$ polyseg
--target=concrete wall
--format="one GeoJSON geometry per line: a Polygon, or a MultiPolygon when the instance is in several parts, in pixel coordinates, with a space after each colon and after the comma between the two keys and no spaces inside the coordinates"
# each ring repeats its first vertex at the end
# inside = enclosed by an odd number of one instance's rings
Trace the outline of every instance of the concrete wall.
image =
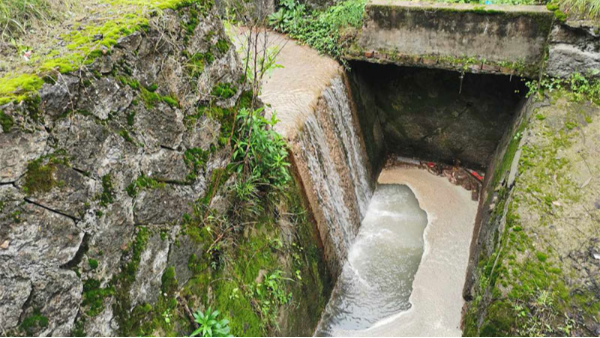
{"type": "Polygon", "coordinates": [[[553,18],[552,13],[541,6],[480,6],[465,4],[430,3],[382,0],[373,0],[367,5],[365,23],[347,57],[351,59],[361,59],[373,62],[393,63],[401,65],[463,70],[474,72],[533,75],[537,73],[553,18]]]}

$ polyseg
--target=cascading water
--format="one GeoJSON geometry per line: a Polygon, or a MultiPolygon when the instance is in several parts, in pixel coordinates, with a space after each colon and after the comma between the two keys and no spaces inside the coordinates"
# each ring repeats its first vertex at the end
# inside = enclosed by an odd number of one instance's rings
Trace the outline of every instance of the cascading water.
{"type": "Polygon", "coordinates": [[[362,223],[359,233],[348,254],[348,259],[344,266],[316,333],[319,336],[335,335],[336,330],[362,330],[368,328],[378,321],[410,308],[409,298],[411,294],[413,281],[421,260],[424,242],[423,233],[427,223],[427,213],[421,209],[413,192],[406,185],[388,184],[378,186],[368,207],[367,213],[362,223]]]}
{"type": "Polygon", "coordinates": [[[351,108],[345,85],[341,78],[337,78],[332,81],[331,86],[324,92],[324,96],[328,105],[331,110],[334,123],[340,142],[344,147],[347,156],[346,160],[354,188],[358,203],[361,219],[365,216],[366,209],[372,194],[368,179],[367,172],[364,162],[359,136],[356,131],[354,125],[354,119],[351,108]]]}
{"type": "MultiPolygon", "coordinates": [[[[355,237],[371,196],[372,190],[366,165],[366,156],[358,128],[358,124],[355,120],[346,87],[341,75],[332,79],[330,86],[325,89],[314,114],[307,117],[302,128],[296,139],[294,153],[304,183],[309,189],[309,199],[319,223],[319,228],[326,247],[326,255],[329,250],[329,260],[340,265],[345,259],[349,248],[355,237]]],[[[340,271],[334,268],[334,273],[340,271]]]]}

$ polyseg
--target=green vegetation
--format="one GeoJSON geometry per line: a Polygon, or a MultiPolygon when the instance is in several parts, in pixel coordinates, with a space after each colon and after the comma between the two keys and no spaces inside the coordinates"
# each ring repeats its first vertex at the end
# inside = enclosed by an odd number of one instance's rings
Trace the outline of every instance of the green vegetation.
{"type": "Polygon", "coordinates": [[[28,316],[21,322],[20,329],[24,331],[28,336],[33,336],[37,332],[42,329],[48,326],[49,322],[48,318],[42,315],[39,309],[35,309],[32,314],[28,316]]]}
{"type": "Polygon", "coordinates": [[[274,114],[269,121],[262,114],[262,109],[252,111],[243,107],[238,113],[238,128],[233,155],[233,162],[237,164],[236,172],[240,173],[245,170],[251,174],[249,180],[258,183],[274,187],[277,189],[284,187],[291,179],[288,170],[289,164],[287,161],[288,154],[286,141],[273,129],[278,120],[274,114]]]}
{"type": "Polygon", "coordinates": [[[9,115],[5,114],[1,109],[0,112],[0,126],[2,129],[3,133],[8,133],[13,126],[14,122],[13,118],[9,115]]]}
{"type": "Polygon", "coordinates": [[[101,282],[97,280],[93,279],[87,279],[83,284],[83,299],[81,305],[86,308],[86,315],[93,317],[97,316],[103,311],[104,307],[104,300],[108,297],[114,294],[114,287],[110,286],[103,288],[101,286],[101,282]]]}
{"type": "Polygon", "coordinates": [[[178,107],[179,105],[177,99],[171,96],[162,96],[155,92],[156,87],[152,87],[148,88],[140,87],[141,97],[145,104],[148,109],[154,108],[159,102],[163,102],[167,104],[172,107],[178,107]]]}
{"type": "MultiPolygon", "coordinates": [[[[0,105],[13,101],[20,102],[41,88],[44,82],[42,78],[56,78],[56,72],[65,73],[79,69],[83,65],[89,65],[98,57],[110,52],[110,48],[115,45],[118,39],[148,26],[148,18],[168,8],[177,8],[193,4],[206,9],[212,6],[212,0],[102,0],[89,6],[82,6],[71,0],[50,1],[44,0],[5,0],[0,5],[0,22],[3,28],[2,39],[17,39],[20,35],[24,41],[18,44],[18,54],[12,58],[11,72],[0,73],[0,105]],[[70,13],[78,11],[103,15],[101,20],[94,20],[74,23],[75,28],[63,27],[61,20],[48,20],[60,16],[62,12],[67,12],[67,6],[70,13]],[[50,30],[60,35],[59,39],[42,47],[35,34],[24,36],[32,19],[40,20],[39,28],[50,30]],[[27,40],[32,40],[30,44],[36,44],[35,54],[26,63],[22,59],[22,53],[29,49],[27,40]],[[105,10],[108,4],[110,11],[105,10]]],[[[171,100],[167,99],[162,102],[173,104],[171,100]]]]}
{"type": "Polygon", "coordinates": [[[203,337],[230,337],[229,321],[225,319],[218,320],[219,312],[218,310],[213,311],[209,306],[205,313],[199,310],[197,310],[193,315],[196,322],[200,326],[190,336],[194,337],[200,335],[203,337]]]}
{"type": "Polygon", "coordinates": [[[29,163],[27,167],[27,172],[25,178],[25,182],[22,189],[28,194],[34,194],[38,192],[45,193],[49,192],[57,183],[53,176],[57,166],[52,161],[46,162],[44,158],[40,158],[29,163]]]}
{"type": "Polygon", "coordinates": [[[319,51],[320,53],[327,54],[339,60],[349,46],[352,34],[351,30],[361,27],[362,25],[366,1],[362,0],[349,0],[342,2],[323,11],[316,11],[310,12],[304,5],[294,0],[285,0],[280,3],[280,9],[275,13],[269,16],[269,21],[272,28],[286,34],[307,44],[319,51]]]}
{"type": "MultiPolygon", "coordinates": [[[[565,336],[593,335],[593,330],[584,323],[596,321],[600,305],[597,296],[597,287],[586,284],[589,276],[584,272],[586,263],[575,257],[588,255],[587,243],[596,224],[588,210],[578,211],[580,205],[590,204],[589,191],[597,188],[584,189],[575,178],[578,174],[574,161],[588,155],[578,147],[591,131],[592,115],[598,112],[597,100],[598,96],[597,82],[576,73],[566,80],[543,78],[540,83],[529,83],[532,93],[552,103],[537,110],[518,128],[514,139],[520,139],[522,134],[527,134],[519,161],[519,174],[512,188],[500,184],[506,180],[506,173],[500,172],[501,178],[494,178],[493,187],[497,198],[490,220],[482,226],[497,230],[493,237],[493,251],[489,253],[484,249],[479,258],[474,296],[465,316],[465,336],[565,336]],[[576,231],[569,236],[555,238],[555,232],[563,226],[570,231],[572,226],[576,231]],[[570,219],[578,219],[576,227],[570,223],[570,219]]],[[[503,162],[512,163],[514,146],[511,141],[503,162]]]]}
{"type": "Polygon", "coordinates": [[[112,182],[112,178],[110,174],[107,174],[101,178],[102,183],[102,187],[103,189],[99,199],[100,199],[100,205],[104,207],[108,206],[108,205],[113,203],[115,195],[115,193],[112,182]]]}
{"type": "Polygon", "coordinates": [[[600,80],[591,76],[597,74],[587,74],[588,76],[578,73],[572,73],[568,79],[553,78],[545,76],[539,81],[533,80],[526,83],[526,84],[529,89],[527,96],[536,95],[541,95],[544,93],[552,94],[558,92],[566,93],[573,101],[583,101],[587,100],[600,105],[600,80]]]}
{"type": "Polygon", "coordinates": [[[232,97],[236,94],[236,89],[234,85],[229,83],[219,83],[212,88],[211,95],[222,99],[228,99],[232,97]]]}
{"type": "Polygon", "coordinates": [[[126,187],[126,191],[130,197],[136,197],[140,190],[147,189],[151,189],[164,188],[165,184],[154,179],[142,175],[132,182],[126,187]]]}
{"type": "MultiPolygon", "coordinates": [[[[493,4],[496,5],[547,5],[547,8],[555,13],[555,17],[560,21],[565,21],[568,16],[577,19],[587,19],[596,20],[600,18],[600,2],[596,0],[433,0],[437,2],[450,3],[461,3],[487,5],[493,4]]],[[[485,11],[485,7],[480,8],[485,11]]]]}
{"type": "Polygon", "coordinates": [[[72,1],[66,0],[51,1],[45,0],[3,0],[0,4],[0,25],[3,29],[0,40],[9,40],[26,33],[34,25],[41,21],[52,21],[58,19],[62,14],[58,11],[65,8],[72,1]]]}
{"type": "Polygon", "coordinates": [[[203,150],[199,148],[190,148],[185,151],[184,156],[184,160],[187,166],[191,168],[191,172],[188,176],[188,178],[191,182],[195,180],[197,176],[204,167],[209,157],[210,152],[203,150]]]}

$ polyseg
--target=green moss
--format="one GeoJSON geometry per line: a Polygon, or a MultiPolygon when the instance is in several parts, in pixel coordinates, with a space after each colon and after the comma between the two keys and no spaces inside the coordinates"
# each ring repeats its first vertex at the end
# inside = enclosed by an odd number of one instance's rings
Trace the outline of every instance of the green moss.
{"type": "Polygon", "coordinates": [[[537,252],[536,255],[537,259],[541,262],[545,262],[547,260],[548,256],[548,255],[542,252],[537,252]]]}
{"type": "Polygon", "coordinates": [[[103,191],[100,196],[100,205],[104,207],[108,206],[108,205],[113,203],[115,195],[115,193],[112,182],[112,178],[110,174],[107,174],[101,178],[103,191]]]}
{"type": "Polygon", "coordinates": [[[47,327],[49,323],[48,317],[42,315],[39,309],[35,309],[32,314],[28,316],[22,321],[20,325],[20,329],[24,331],[28,336],[33,336],[37,332],[47,327]]]}
{"type": "Polygon", "coordinates": [[[127,123],[131,128],[134,125],[135,121],[135,112],[129,112],[131,113],[127,113],[126,118],[127,116],[127,123]]]}
{"type": "Polygon", "coordinates": [[[237,90],[236,90],[235,86],[229,83],[219,83],[213,87],[211,91],[211,95],[222,99],[228,99],[232,97],[236,94],[237,90]]]}
{"type": "Polygon", "coordinates": [[[184,160],[187,166],[191,169],[191,173],[188,175],[188,179],[191,181],[195,180],[201,169],[203,169],[209,157],[210,152],[204,150],[199,148],[190,148],[185,151],[184,156],[184,160]]]}
{"type": "Polygon", "coordinates": [[[101,313],[104,309],[104,300],[108,297],[114,294],[114,288],[110,286],[103,288],[101,286],[101,282],[95,279],[87,279],[83,284],[83,299],[81,305],[87,309],[85,312],[89,317],[94,317],[101,313]]]}
{"type": "Polygon", "coordinates": [[[188,64],[188,70],[192,78],[197,79],[204,71],[205,67],[211,64],[215,59],[212,53],[209,51],[205,53],[196,53],[192,55],[189,59],[188,64]]]}
{"type": "Polygon", "coordinates": [[[161,288],[163,293],[171,295],[175,293],[176,292],[178,288],[178,284],[175,273],[175,268],[172,266],[167,268],[163,274],[161,279],[162,283],[161,288]]]}
{"type": "Polygon", "coordinates": [[[39,192],[46,193],[50,191],[57,183],[53,176],[56,169],[55,163],[49,162],[45,164],[44,158],[40,158],[29,163],[27,167],[23,189],[28,195],[34,194],[39,192]]]}
{"type": "Polygon", "coordinates": [[[228,41],[223,39],[219,39],[216,45],[217,48],[220,53],[223,54],[227,52],[229,50],[230,46],[229,42],[228,41]]]}
{"type": "Polygon", "coordinates": [[[1,109],[0,111],[0,125],[4,133],[8,133],[13,126],[14,122],[13,118],[9,115],[5,114],[1,109]]]}
{"type": "Polygon", "coordinates": [[[164,188],[165,184],[154,179],[142,175],[132,182],[126,187],[126,191],[130,197],[136,197],[139,191],[145,189],[151,189],[164,188]]]}
{"type": "MultiPolygon", "coordinates": [[[[68,34],[61,36],[61,41],[66,46],[60,50],[55,49],[32,60],[34,72],[24,72],[17,70],[5,76],[0,79],[0,105],[13,101],[20,102],[41,88],[46,77],[56,71],[63,73],[75,71],[83,65],[91,64],[99,57],[106,54],[110,54],[110,48],[116,44],[119,38],[148,27],[148,18],[163,9],[170,8],[176,9],[192,5],[196,8],[201,8],[205,10],[212,7],[212,1],[202,0],[153,0],[147,1],[135,0],[127,1],[118,0],[109,2],[109,6],[114,7],[114,11],[125,11],[123,15],[115,16],[105,21],[99,20],[90,25],[78,27],[68,34]]],[[[197,17],[194,22],[198,23],[197,17]]]]}
{"type": "Polygon", "coordinates": [[[178,101],[174,98],[170,96],[161,96],[161,95],[143,87],[141,87],[141,97],[145,104],[148,109],[154,108],[159,102],[163,102],[173,107],[178,107],[179,105],[178,101]]]}
{"type": "Polygon", "coordinates": [[[88,263],[91,269],[94,270],[98,267],[99,264],[97,260],[93,259],[89,258],[91,259],[88,259],[88,263]]]}
{"type": "Polygon", "coordinates": [[[119,131],[119,135],[126,141],[133,144],[136,144],[134,140],[126,129],[122,129],[119,131]]]}
{"type": "Polygon", "coordinates": [[[135,90],[139,90],[140,86],[139,81],[125,77],[126,76],[119,76],[118,78],[120,82],[124,85],[128,85],[129,86],[133,89],[135,90]]]}
{"type": "Polygon", "coordinates": [[[7,76],[3,78],[0,78],[0,106],[11,101],[16,101],[20,102],[26,98],[28,93],[39,90],[43,84],[43,80],[36,75],[27,74],[7,76]]]}

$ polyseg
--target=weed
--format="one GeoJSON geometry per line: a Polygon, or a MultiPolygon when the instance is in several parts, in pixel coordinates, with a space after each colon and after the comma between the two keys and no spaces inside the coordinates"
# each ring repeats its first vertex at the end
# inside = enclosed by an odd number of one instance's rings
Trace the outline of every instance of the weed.
{"type": "Polygon", "coordinates": [[[198,310],[193,314],[194,319],[199,326],[190,336],[193,337],[201,335],[203,337],[230,337],[229,321],[225,319],[218,320],[219,312],[218,310],[212,311],[211,307],[209,307],[206,312],[198,310]]]}

